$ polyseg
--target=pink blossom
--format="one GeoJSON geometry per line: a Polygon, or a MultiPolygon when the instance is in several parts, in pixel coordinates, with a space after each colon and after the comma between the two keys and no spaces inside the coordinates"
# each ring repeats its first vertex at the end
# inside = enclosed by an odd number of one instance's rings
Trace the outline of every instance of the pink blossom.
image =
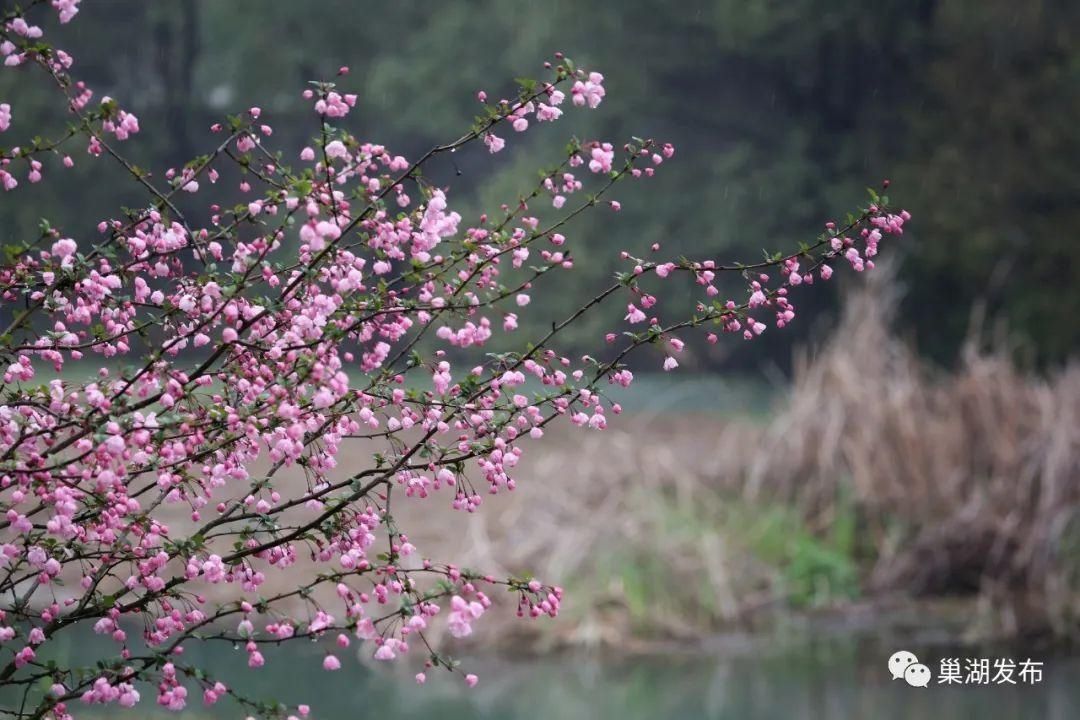
{"type": "Polygon", "coordinates": [[[589,74],[588,79],[584,81],[576,81],[571,90],[572,99],[574,104],[580,106],[587,104],[591,108],[595,108],[599,105],[606,93],[602,85],[604,77],[599,73],[594,72],[589,74]]]}
{"type": "Polygon", "coordinates": [[[484,611],[483,605],[477,601],[469,602],[456,595],[451,598],[451,612],[448,617],[448,624],[451,635],[459,638],[467,636],[472,633],[471,623],[482,615],[484,611]]]}
{"type": "Polygon", "coordinates": [[[633,324],[645,321],[647,317],[644,312],[643,312],[633,304],[628,304],[627,309],[629,309],[625,318],[627,321],[633,324]]]}
{"type": "Polygon", "coordinates": [[[614,153],[612,146],[608,143],[603,144],[592,148],[590,152],[591,159],[589,162],[589,169],[595,173],[606,173],[611,172],[614,153]]]}
{"type": "Polygon", "coordinates": [[[539,103],[536,115],[538,121],[543,122],[548,121],[548,122],[556,120],[564,114],[562,110],[552,105],[547,105],[543,103],[539,103]]]}
{"type": "Polygon", "coordinates": [[[669,262],[667,263],[662,263],[656,266],[655,271],[658,276],[662,278],[668,277],[677,267],[674,263],[669,262]]]}
{"type": "Polygon", "coordinates": [[[340,140],[333,140],[325,146],[325,154],[331,159],[338,159],[348,157],[348,151],[345,145],[340,140]]]}
{"type": "Polygon", "coordinates": [[[78,6],[81,0],[51,0],[52,7],[57,10],[59,17],[61,23],[68,23],[77,14],[79,10],[78,6]]]}

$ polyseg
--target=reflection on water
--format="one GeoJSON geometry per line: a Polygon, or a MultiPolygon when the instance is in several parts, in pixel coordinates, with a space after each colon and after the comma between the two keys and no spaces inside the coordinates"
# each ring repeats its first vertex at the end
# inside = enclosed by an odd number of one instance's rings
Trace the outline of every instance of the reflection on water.
{"type": "MultiPolygon", "coordinates": [[[[331,674],[321,669],[322,649],[307,643],[295,643],[267,653],[267,667],[248,671],[243,650],[224,645],[190,646],[185,658],[225,677],[235,689],[293,704],[308,701],[317,720],[351,720],[370,716],[388,720],[433,716],[442,720],[554,718],[609,720],[654,720],[660,718],[706,718],[716,720],[855,718],[976,718],[983,720],[1046,718],[1053,720],[1080,717],[1080,657],[997,649],[959,649],[945,645],[922,646],[848,635],[840,638],[723,643],[711,654],[672,654],[615,660],[575,655],[524,660],[473,660],[467,665],[482,676],[480,685],[469,691],[459,677],[432,671],[425,686],[417,687],[405,667],[370,667],[351,661],[331,674]],[[1043,681],[1035,686],[942,686],[935,679],[928,688],[914,688],[890,677],[885,664],[890,654],[899,648],[915,652],[936,674],[942,657],[1011,657],[1018,661],[1030,656],[1045,663],[1043,681]]],[[[202,708],[194,692],[192,708],[171,718],[243,718],[234,705],[202,708]]],[[[151,717],[154,689],[144,688],[144,706],[129,717],[151,717]]],[[[88,648],[85,641],[62,651],[76,655],[88,648]]],[[[126,717],[112,709],[110,717],[126,717]]]]}

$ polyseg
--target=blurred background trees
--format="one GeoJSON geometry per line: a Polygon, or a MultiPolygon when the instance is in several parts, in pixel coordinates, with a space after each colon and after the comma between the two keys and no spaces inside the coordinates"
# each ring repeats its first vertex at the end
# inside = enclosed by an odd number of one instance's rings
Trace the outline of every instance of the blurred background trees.
{"type": "MultiPolygon", "coordinates": [[[[863,188],[891,176],[895,195],[916,217],[901,253],[900,279],[907,292],[897,328],[931,358],[951,365],[973,316],[1006,322],[1019,355],[1041,365],[1057,365],[1080,345],[1080,264],[1072,252],[1080,222],[1080,6],[1067,0],[885,0],[871,5],[855,0],[613,0],[606,2],[495,0],[441,4],[313,0],[309,2],[112,0],[85,4],[79,22],[65,27],[62,41],[82,63],[75,72],[146,118],[146,127],[167,127],[168,135],[144,133],[132,142],[137,163],[158,173],[210,147],[208,125],[228,113],[259,103],[298,149],[314,128],[297,96],[308,80],[332,78],[342,64],[352,69],[342,83],[361,95],[355,130],[411,157],[468,126],[478,108],[474,98],[481,76],[506,76],[506,86],[482,88],[495,97],[512,92],[511,77],[536,74],[540,62],[558,49],[608,74],[608,108],[576,126],[583,136],[627,137],[632,130],[676,143],[678,166],[641,190],[665,201],[628,202],[622,214],[593,214],[573,227],[577,251],[611,263],[578,263],[578,273],[614,271],[618,249],[661,241],[669,251],[742,260],[817,234],[822,221],[865,197],[863,188]],[[86,51],[92,45],[111,47],[111,55],[86,51]]],[[[0,209],[0,243],[37,232],[36,207],[63,207],[51,220],[70,234],[90,234],[127,185],[103,163],[79,162],[80,169],[0,209]]],[[[489,177],[467,201],[477,214],[514,200],[530,180],[523,168],[544,164],[545,134],[533,133],[502,155],[466,152],[435,170],[439,183],[475,186],[481,170],[489,177]]],[[[785,368],[793,339],[822,329],[816,317],[752,344],[722,343],[698,366],[729,369],[761,364],[764,356],[785,368]]],[[[40,123],[43,137],[54,131],[33,115],[45,98],[10,98],[11,73],[0,74],[0,96],[17,107],[16,123],[40,123]]],[[[603,278],[582,278],[549,312],[560,317],[603,278]]],[[[801,296],[803,310],[835,305],[830,290],[820,288],[801,296]]],[[[599,316],[578,330],[582,347],[607,320],[599,316]]]]}

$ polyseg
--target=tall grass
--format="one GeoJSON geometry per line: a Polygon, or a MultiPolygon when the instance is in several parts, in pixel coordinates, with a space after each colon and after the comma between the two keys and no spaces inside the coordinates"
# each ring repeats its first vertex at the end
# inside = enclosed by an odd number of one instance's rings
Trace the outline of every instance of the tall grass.
{"type": "Polygon", "coordinates": [[[1019,372],[1006,351],[981,352],[970,342],[960,367],[949,375],[929,368],[904,344],[888,333],[887,287],[873,287],[849,301],[840,334],[818,356],[800,366],[788,407],[776,418],[748,458],[745,492],[795,505],[812,528],[827,528],[843,510],[837,498],[851,492],[855,504],[859,556],[866,568],[865,585],[868,593],[970,594],[981,596],[994,632],[1012,633],[1048,629],[1060,634],[1074,633],[1080,616],[1080,369],[1076,364],[1044,378],[1019,372]]]}

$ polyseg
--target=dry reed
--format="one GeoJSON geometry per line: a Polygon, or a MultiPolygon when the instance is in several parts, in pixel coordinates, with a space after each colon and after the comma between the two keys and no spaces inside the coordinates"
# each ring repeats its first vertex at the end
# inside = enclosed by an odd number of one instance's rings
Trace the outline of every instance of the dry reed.
{"type": "MultiPolygon", "coordinates": [[[[781,508],[795,535],[826,538],[840,520],[854,523],[854,543],[847,549],[861,597],[871,598],[965,596],[977,604],[971,631],[981,636],[1008,636],[1036,632],[1075,635],[1080,617],[1080,365],[1043,376],[1020,373],[1006,352],[977,352],[971,346],[953,373],[931,368],[888,330],[889,285],[872,285],[849,298],[839,329],[821,351],[797,364],[793,385],[766,426],[701,417],[641,415],[619,421],[610,432],[560,435],[521,469],[520,490],[469,520],[468,531],[456,547],[475,565],[531,572],[572,586],[570,612],[556,637],[566,642],[621,644],[646,633],[692,637],[755,611],[789,606],[783,555],[763,558],[755,539],[754,515],[781,508]]],[[[439,527],[430,536],[446,543],[447,527],[439,527]]]]}

